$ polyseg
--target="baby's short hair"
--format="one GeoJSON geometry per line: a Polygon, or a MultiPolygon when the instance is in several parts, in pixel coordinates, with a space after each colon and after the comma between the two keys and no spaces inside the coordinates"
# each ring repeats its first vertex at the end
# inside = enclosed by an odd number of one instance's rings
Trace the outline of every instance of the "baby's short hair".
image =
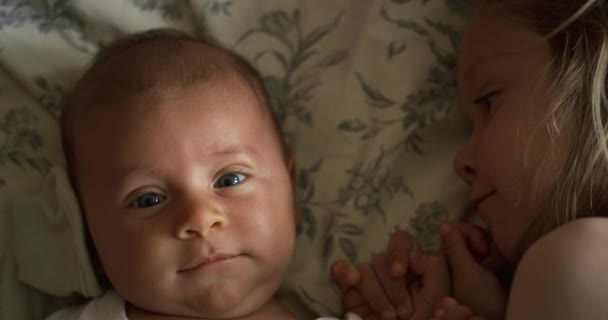
{"type": "MultiPolygon", "coordinates": [[[[186,33],[171,29],[154,29],[129,35],[117,40],[102,48],[95,57],[92,64],[82,77],[73,90],[72,100],[77,100],[91,82],[108,80],[102,96],[107,97],[108,93],[127,96],[144,93],[158,89],[162,90],[167,88],[185,86],[211,79],[223,78],[231,71],[235,71],[251,85],[262,102],[268,104],[268,99],[260,75],[248,62],[236,54],[226,49],[210,38],[206,37],[197,38],[186,33]],[[206,50],[189,50],[187,49],[206,48],[206,50]],[[129,56],[129,51],[135,51],[135,55],[129,56]],[[145,54],[136,51],[145,49],[145,54]],[[110,90],[117,89],[115,93],[110,90]]],[[[70,106],[69,99],[66,106],[70,106]]]]}
{"type": "Polygon", "coordinates": [[[287,150],[279,124],[272,110],[268,96],[259,73],[244,59],[223,47],[213,40],[207,37],[198,38],[173,29],[153,29],[144,32],[128,35],[113,42],[99,51],[88,70],[83,75],[67,98],[61,118],[62,139],[68,167],[74,159],[72,137],[77,113],[84,109],[94,106],[109,105],[140,95],[162,95],[164,91],[216,80],[222,81],[235,76],[242,77],[255,93],[262,108],[267,108],[273,126],[281,142],[282,151],[287,155],[287,150]]]}

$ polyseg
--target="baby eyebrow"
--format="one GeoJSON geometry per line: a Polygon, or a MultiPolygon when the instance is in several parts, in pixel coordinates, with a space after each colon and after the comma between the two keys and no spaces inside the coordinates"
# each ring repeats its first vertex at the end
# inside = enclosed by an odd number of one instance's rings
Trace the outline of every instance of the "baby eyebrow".
{"type": "Polygon", "coordinates": [[[239,144],[235,145],[231,145],[224,147],[218,149],[211,152],[210,153],[210,154],[215,155],[221,155],[242,154],[249,154],[258,155],[257,151],[249,146],[247,145],[242,144],[239,144]]]}
{"type": "Polygon", "coordinates": [[[243,156],[247,158],[258,159],[262,156],[260,152],[255,148],[247,144],[239,143],[234,143],[236,144],[220,145],[201,154],[201,156],[206,157],[239,157],[243,156]]]}
{"type": "MultiPolygon", "coordinates": [[[[165,177],[170,174],[170,169],[164,168],[163,165],[157,166],[153,164],[128,164],[117,169],[117,176],[121,178],[121,180],[128,180],[135,177],[165,177]]],[[[197,158],[201,161],[208,161],[203,158],[210,157],[229,157],[244,156],[248,158],[257,158],[261,155],[259,152],[250,146],[243,144],[234,144],[230,145],[227,145],[212,149],[206,152],[198,154],[197,158]]]]}
{"type": "Polygon", "coordinates": [[[120,177],[121,181],[127,181],[133,178],[138,177],[160,177],[165,176],[165,172],[157,168],[145,166],[130,166],[128,167],[121,168],[117,176],[120,177]]]}

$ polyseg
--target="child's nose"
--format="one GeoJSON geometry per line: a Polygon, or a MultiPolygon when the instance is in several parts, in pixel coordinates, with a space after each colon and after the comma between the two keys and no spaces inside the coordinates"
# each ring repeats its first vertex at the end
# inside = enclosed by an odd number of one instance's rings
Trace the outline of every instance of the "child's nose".
{"type": "Polygon", "coordinates": [[[458,151],[453,160],[453,167],[456,172],[467,184],[471,185],[477,174],[474,164],[473,153],[473,143],[469,140],[466,145],[465,145],[458,151]]]}
{"type": "Polygon", "coordinates": [[[185,206],[182,211],[178,215],[176,226],[176,234],[179,239],[189,239],[199,237],[208,237],[210,232],[219,231],[225,228],[228,224],[228,220],[221,206],[212,200],[207,201],[200,199],[202,200],[193,201],[189,206],[185,206]]]}

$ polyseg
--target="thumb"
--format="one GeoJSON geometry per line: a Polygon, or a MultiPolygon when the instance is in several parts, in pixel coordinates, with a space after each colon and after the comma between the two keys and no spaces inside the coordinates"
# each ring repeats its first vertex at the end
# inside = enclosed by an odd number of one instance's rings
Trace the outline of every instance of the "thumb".
{"type": "Polygon", "coordinates": [[[476,261],[467,245],[465,238],[457,229],[452,227],[449,223],[443,223],[440,227],[440,231],[442,239],[442,249],[447,258],[453,273],[467,272],[468,273],[477,273],[483,269],[476,261]]]}

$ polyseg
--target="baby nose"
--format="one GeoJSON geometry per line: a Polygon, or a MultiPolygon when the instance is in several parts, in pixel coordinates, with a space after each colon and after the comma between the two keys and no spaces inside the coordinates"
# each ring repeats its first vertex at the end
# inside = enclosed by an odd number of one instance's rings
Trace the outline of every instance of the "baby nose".
{"type": "Polygon", "coordinates": [[[228,220],[224,212],[222,207],[217,204],[210,201],[199,201],[185,208],[179,215],[177,221],[176,234],[179,239],[189,239],[199,237],[207,237],[210,232],[223,230],[228,224],[228,220]]]}

